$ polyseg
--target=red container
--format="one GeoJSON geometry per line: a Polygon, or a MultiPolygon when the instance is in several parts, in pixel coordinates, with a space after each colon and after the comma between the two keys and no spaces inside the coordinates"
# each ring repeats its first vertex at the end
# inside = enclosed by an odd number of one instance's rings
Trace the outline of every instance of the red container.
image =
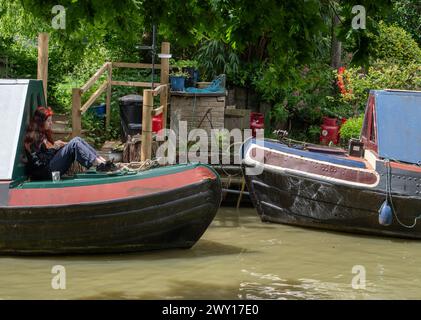
{"type": "Polygon", "coordinates": [[[262,113],[252,112],[250,114],[250,129],[252,129],[252,136],[255,137],[256,137],[256,129],[264,129],[264,116],[262,113]]]}
{"type": "Polygon", "coordinates": [[[160,114],[155,116],[153,116],[152,121],[152,132],[157,133],[162,129],[163,118],[162,120],[163,113],[160,114]]]}
{"type": "Polygon", "coordinates": [[[331,142],[336,145],[339,141],[339,131],[340,127],[339,127],[337,118],[333,118],[323,117],[323,123],[321,126],[320,143],[323,144],[327,145],[331,142]]]}

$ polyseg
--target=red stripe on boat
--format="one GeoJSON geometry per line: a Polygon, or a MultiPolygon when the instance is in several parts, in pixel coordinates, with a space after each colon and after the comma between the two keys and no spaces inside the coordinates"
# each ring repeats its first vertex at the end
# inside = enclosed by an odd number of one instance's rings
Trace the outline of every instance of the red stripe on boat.
{"type": "Polygon", "coordinates": [[[68,205],[84,203],[98,202],[137,197],[171,190],[200,182],[206,179],[216,179],[216,175],[209,169],[205,167],[197,167],[192,169],[181,172],[154,177],[114,183],[102,184],[98,184],[86,186],[54,188],[14,189],[10,190],[9,195],[9,206],[37,206],[60,205],[68,205]]]}

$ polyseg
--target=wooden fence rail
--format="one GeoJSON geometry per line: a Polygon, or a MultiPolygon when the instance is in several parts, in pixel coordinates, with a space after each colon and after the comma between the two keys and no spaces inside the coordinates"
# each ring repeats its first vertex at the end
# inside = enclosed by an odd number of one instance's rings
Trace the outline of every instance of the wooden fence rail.
{"type": "Polygon", "coordinates": [[[106,127],[109,128],[110,123],[112,86],[124,86],[150,88],[154,87],[154,90],[144,90],[143,115],[142,128],[142,147],[141,155],[142,159],[150,159],[151,155],[152,130],[152,120],[151,116],[163,113],[163,128],[166,128],[167,122],[168,91],[169,73],[169,62],[170,44],[167,42],[162,42],[161,51],[163,55],[161,59],[161,64],[154,65],[154,69],[160,69],[161,73],[160,78],[160,82],[152,86],[152,82],[116,81],[112,79],[113,68],[150,69],[152,69],[152,64],[119,62],[106,62],[81,88],[72,88],[72,137],[78,136],[82,133],[81,117],[102,94],[106,92],[106,127]],[[88,91],[107,71],[107,78],[93,94],[88,99],[82,106],[82,95],[88,91]],[[160,107],[154,110],[153,107],[153,96],[160,95],[160,107]],[[146,142],[150,140],[150,143],[146,142]]]}

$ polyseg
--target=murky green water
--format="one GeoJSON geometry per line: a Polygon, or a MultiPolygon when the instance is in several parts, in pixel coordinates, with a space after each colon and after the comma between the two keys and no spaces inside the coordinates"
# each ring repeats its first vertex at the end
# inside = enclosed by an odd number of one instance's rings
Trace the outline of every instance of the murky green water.
{"type": "MultiPolygon", "coordinates": [[[[305,229],[281,225],[261,223],[254,209],[242,209],[222,208],[213,223],[202,238],[192,249],[139,253],[135,254],[61,257],[0,257],[0,298],[5,299],[216,299],[410,299],[421,299],[421,241],[409,241],[350,235],[305,229]],[[51,285],[54,275],[50,272],[54,265],[64,265],[66,273],[66,290],[54,290],[51,285]],[[352,283],[354,276],[364,276],[361,268],[353,275],[352,268],[357,265],[364,266],[366,278],[365,289],[354,289],[352,283]]],[[[358,286],[363,284],[359,278],[353,281],[358,286]]]]}

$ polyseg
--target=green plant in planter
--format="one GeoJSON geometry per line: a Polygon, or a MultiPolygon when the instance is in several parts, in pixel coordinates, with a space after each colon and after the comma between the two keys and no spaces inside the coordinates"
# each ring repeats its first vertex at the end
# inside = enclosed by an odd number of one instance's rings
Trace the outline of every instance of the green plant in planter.
{"type": "Polygon", "coordinates": [[[170,77],[171,89],[173,91],[181,92],[185,91],[185,82],[186,80],[189,76],[189,74],[180,70],[176,71],[174,71],[170,73],[170,77]]]}
{"type": "Polygon", "coordinates": [[[189,77],[189,74],[187,72],[179,71],[174,71],[170,73],[170,77],[181,77],[185,78],[189,77]]]}
{"type": "Polygon", "coordinates": [[[171,67],[176,69],[181,70],[184,68],[188,68],[197,69],[198,67],[198,62],[195,60],[180,60],[176,61],[175,59],[170,59],[170,63],[171,67]]]}
{"type": "Polygon", "coordinates": [[[350,118],[341,126],[340,133],[341,139],[343,144],[346,145],[351,138],[359,138],[363,124],[364,118],[364,114],[359,115],[361,116],[350,118]]]}
{"type": "Polygon", "coordinates": [[[197,61],[193,60],[182,60],[182,66],[183,64],[182,68],[185,68],[198,69],[198,65],[199,66],[197,61]]]}

